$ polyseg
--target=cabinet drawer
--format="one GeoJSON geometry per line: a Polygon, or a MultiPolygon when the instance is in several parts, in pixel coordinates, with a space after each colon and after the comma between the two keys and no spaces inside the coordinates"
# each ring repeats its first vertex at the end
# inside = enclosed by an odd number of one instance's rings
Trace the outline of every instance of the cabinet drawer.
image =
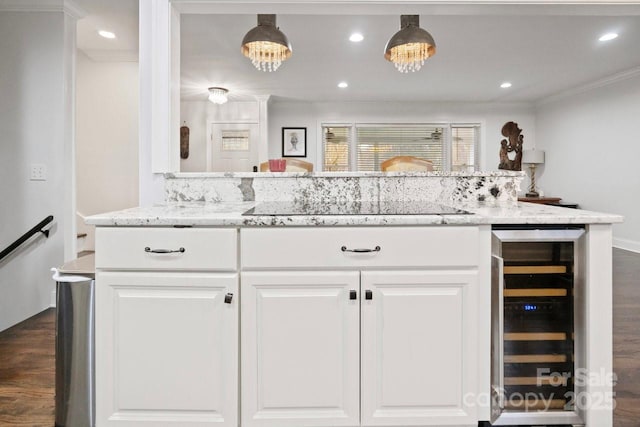
{"type": "Polygon", "coordinates": [[[186,229],[142,227],[138,228],[118,227],[97,227],[96,232],[96,268],[107,269],[150,270],[221,270],[231,271],[237,270],[237,229],[220,229],[190,228],[186,229]],[[166,250],[177,251],[172,253],[155,253],[150,251],[166,250]]]}
{"type": "Polygon", "coordinates": [[[374,268],[393,267],[444,267],[477,266],[479,258],[479,232],[477,227],[469,226],[449,226],[445,227],[412,227],[302,228],[241,229],[241,259],[243,269],[298,268],[370,267],[374,268]],[[370,249],[374,252],[349,252],[355,249],[370,249]]]}

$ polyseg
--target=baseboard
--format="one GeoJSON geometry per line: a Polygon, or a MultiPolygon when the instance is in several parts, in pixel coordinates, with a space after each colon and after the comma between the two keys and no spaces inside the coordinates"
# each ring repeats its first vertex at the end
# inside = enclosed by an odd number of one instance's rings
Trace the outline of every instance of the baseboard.
{"type": "Polygon", "coordinates": [[[51,308],[55,308],[56,306],[56,291],[55,289],[51,292],[50,303],[49,307],[51,308]]]}
{"type": "Polygon", "coordinates": [[[617,248],[638,253],[640,253],[640,242],[632,240],[620,238],[613,238],[613,246],[617,248]]]}

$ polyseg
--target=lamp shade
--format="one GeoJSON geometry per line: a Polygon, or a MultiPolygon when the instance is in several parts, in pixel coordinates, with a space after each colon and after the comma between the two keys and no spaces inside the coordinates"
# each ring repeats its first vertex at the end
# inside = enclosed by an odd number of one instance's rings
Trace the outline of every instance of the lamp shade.
{"type": "Polygon", "coordinates": [[[258,70],[265,71],[276,71],[283,61],[287,60],[292,55],[292,48],[285,34],[276,27],[276,14],[258,14],[258,25],[247,32],[242,41],[241,50],[244,56],[250,59],[252,63],[258,70]]]}
{"type": "Polygon", "coordinates": [[[401,29],[391,37],[385,48],[385,59],[393,63],[398,70],[404,73],[418,71],[427,59],[435,54],[436,50],[436,46],[433,38],[430,33],[419,27],[419,15],[401,15],[401,29]]]}
{"type": "Polygon", "coordinates": [[[529,150],[524,150],[523,152],[522,163],[531,164],[543,164],[545,161],[545,152],[542,150],[538,150],[533,149],[529,150]]]}

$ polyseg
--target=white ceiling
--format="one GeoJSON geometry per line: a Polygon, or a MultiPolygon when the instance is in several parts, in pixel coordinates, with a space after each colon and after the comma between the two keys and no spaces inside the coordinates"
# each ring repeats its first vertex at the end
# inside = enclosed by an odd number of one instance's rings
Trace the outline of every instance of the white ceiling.
{"type": "MultiPolygon", "coordinates": [[[[386,41],[399,29],[399,16],[386,14],[358,15],[328,15],[278,14],[278,26],[288,37],[293,47],[293,56],[274,73],[259,72],[240,52],[240,43],[245,33],[256,24],[256,14],[183,14],[181,21],[181,54],[182,98],[186,100],[206,100],[208,86],[222,86],[230,89],[230,100],[252,100],[257,95],[270,95],[279,100],[334,101],[396,101],[535,102],[557,93],[625,71],[640,67],[640,6],[630,15],[628,4],[623,14],[614,6],[599,9],[596,17],[593,13],[559,14],[526,13],[488,14],[424,14],[420,17],[421,25],[434,36],[438,52],[417,73],[401,74],[382,57],[386,41]],[[605,43],[597,41],[599,36],[610,31],[620,33],[619,39],[605,43]],[[362,43],[349,43],[348,38],[352,31],[360,31],[366,37],[362,43]],[[512,89],[502,89],[498,86],[504,81],[513,82],[512,89]],[[347,80],[348,89],[339,89],[336,84],[347,80]]],[[[78,47],[84,50],[137,50],[137,0],[80,0],[79,4],[89,12],[89,16],[80,21],[78,27],[78,47]],[[117,33],[116,43],[101,38],[94,33],[102,26],[117,33]]]]}
{"type": "Polygon", "coordinates": [[[138,50],[138,0],[76,0],[77,3],[88,15],[78,21],[77,30],[77,47],[90,56],[109,57],[108,53],[116,60],[124,56],[137,56],[138,50]],[[116,34],[116,38],[111,40],[98,36],[98,30],[107,30],[116,34]]]}

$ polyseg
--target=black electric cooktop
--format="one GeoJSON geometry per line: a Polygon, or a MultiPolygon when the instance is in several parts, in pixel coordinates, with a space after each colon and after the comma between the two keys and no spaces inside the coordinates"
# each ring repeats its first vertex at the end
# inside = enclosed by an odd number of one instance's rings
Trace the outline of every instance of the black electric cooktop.
{"type": "Polygon", "coordinates": [[[393,201],[387,202],[371,202],[362,201],[341,204],[331,203],[310,203],[288,202],[262,202],[244,213],[245,216],[292,216],[305,215],[309,216],[328,215],[447,215],[470,214],[470,212],[437,203],[424,201],[404,202],[393,201]]]}

